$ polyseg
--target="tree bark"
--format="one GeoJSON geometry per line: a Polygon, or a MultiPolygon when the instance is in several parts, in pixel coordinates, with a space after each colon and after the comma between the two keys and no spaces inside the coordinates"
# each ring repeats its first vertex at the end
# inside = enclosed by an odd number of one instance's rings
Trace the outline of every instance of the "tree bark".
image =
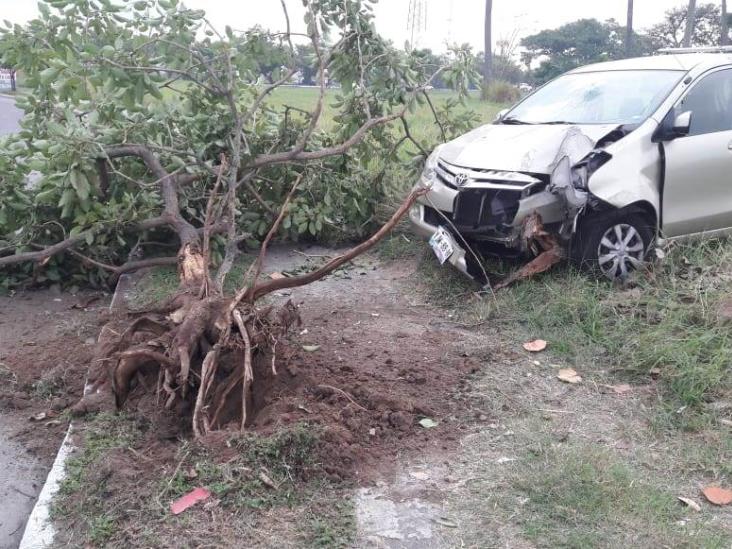
{"type": "Polygon", "coordinates": [[[685,32],[682,44],[683,47],[691,47],[692,41],[696,20],[696,0],[689,0],[689,3],[687,12],[686,25],[685,32]]]}
{"type": "Polygon", "coordinates": [[[721,32],[720,45],[725,46],[730,44],[729,31],[729,18],[727,8],[727,0],[722,0],[721,15],[721,32]]]}
{"type": "Polygon", "coordinates": [[[626,29],[625,48],[627,57],[633,57],[633,26],[634,4],[634,0],[628,0],[627,11],[627,20],[626,29]]]}
{"type": "Polygon", "coordinates": [[[491,82],[493,75],[493,65],[492,42],[492,0],[486,0],[485,21],[485,33],[484,37],[485,43],[484,63],[483,72],[483,80],[484,86],[489,84],[491,82]]]}

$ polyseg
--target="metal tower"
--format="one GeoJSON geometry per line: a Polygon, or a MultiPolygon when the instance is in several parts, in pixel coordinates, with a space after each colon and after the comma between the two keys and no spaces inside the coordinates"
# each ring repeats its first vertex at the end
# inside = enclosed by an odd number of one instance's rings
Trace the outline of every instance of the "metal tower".
{"type": "Polygon", "coordinates": [[[414,49],[418,44],[422,34],[426,32],[427,28],[427,20],[428,0],[410,0],[409,7],[407,26],[408,35],[410,36],[410,48],[414,49]]]}

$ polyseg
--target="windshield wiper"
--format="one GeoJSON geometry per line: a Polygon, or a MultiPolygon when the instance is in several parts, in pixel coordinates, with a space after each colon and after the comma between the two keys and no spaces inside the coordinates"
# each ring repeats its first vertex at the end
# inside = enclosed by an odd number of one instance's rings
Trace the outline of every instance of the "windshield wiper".
{"type": "Polygon", "coordinates": [[[501,124],[516,125],[530,125],[534,123],[530,122],[523,121],[513,117],[508,117],[501,120],[501,124]]]}
{"type": "Polygon", "coordinates": [[[543,122],[540,124],[549,125],[574,125],[577,123],[566,121],[559,120],[557,121],[551,121],[543,122]]]}

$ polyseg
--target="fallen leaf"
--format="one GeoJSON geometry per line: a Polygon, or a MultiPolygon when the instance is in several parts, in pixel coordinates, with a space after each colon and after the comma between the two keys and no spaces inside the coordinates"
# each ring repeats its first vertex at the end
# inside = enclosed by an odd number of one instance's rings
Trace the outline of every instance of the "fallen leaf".
{"type": "Polygon", "coordinates": [[[573,369],[568,368],[566,369],[560,369],[557,375],[558,379],[564,382],[572,384],[579,384],[582,380],[581,376],[573,369]]]}
{"type": "Polygon", "coordinates": [[[530,341],[523,344],[524,349],[530,352],[540,352],[546,349],[547,343],[545,340],[537,339],[536,340],[530,341]]]}
{"type": "Polygon", "coordinates": [[[442,526],[450,528],[457,528],[458,526],[456,523],[447,519],[443,518],[439,517],[441,518],[433,518],[434,522],[442,526]]]}
{"type": "Polygon", "coordinates": [[[720,419],[719,422],[723,425],[727,426],[732,427],[732,420],[726,419],[720,419]]]}
{"type": "Polygon", "coordinates": [[[701,511],[701,507],[698,503],[693,500],[689,498],[679,496],[677,499],[692,509],[698,512],[701,511]]]}
{"type": "Polygon", "coordinates": [[[705,497],[710,503],[721,506],[732,503],[732,490],[722,488],[715,486],[710,486],[703,489],[702,492],[705,497]]]}
{"type": "Polygon", "coordinates": [[[511,462],[516,461],[516,458],[502,457],[500,459],[499,457],[496,461],[497,464],[502,464],[511,462]]]}
{"type": "Polygon", "coordinates": [[[269,277],[270,279],[275,280],[284,279],[288,277],[279,272],[274,272],[269,275],[269,277]]]}
{"type": "Polygon", "coordinates": [[[314,352],[320,349],[320,346],[318,345],[303,345],[302,347],[304,351],[309,352],[314,352]]]}
{"type": "Polygon", "coordinates": [[[653,368],[649,370],[649,374],[651,378],[656,379],[660,377],[661,373],[661,369],[659,368],[653,368]]]}
{"type": "Polygon", "coordinates": [[[419,425],[426,429],[437,427],[439,423],[430,418],[424,418],[418,421],[419,425]]]}
{"type": "Polygon", "coordinates": [[[260,471],[258,475],[259,480],[266,486],[272,489],[277,489],[278,487],[275,483],[264,471],[260,471]]]}
{"type": "Polygon", "coordinates": [[[177,515],[183,512],[197,503],[208,499],[211,495],[210,491],[200,487],[193,490],[175,501],[171,503],[171,510],[172,514],[177,515]]]}

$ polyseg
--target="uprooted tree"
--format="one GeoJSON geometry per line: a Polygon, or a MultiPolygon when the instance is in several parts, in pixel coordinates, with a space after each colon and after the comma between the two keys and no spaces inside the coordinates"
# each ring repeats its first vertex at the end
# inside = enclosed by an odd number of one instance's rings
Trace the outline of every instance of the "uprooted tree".
{"type": "MultiPolygon", "coordinates": [[[[294,32],[283,0],[283,32],[266,34],[266,44],[278,43],[285,64],[263,81],[256,60],[264,40],[263,30],[218,32],[199,10],[189,10],[175,0],[142,0],[120,6],[109,0],[50,0],[40,4],[41,17],[24,27],[8,25],[0,42],[4,62],[21,69],[31,93],[18,101],[25,112],[21,133],[4,141],[0,150],[0,269],[5,280],[57,281],[62,278],[114,283],[121,274],[156,265],[177,264],[180,288],[165,302],[111,321],[102,331],[90,371],[91,390],[74,408],[79,413],[125,403],[132,383],[142,375],[157,376],[156,392],[163,406],[192,417],[192,429],[198,437],[233,421],[245,426],[255,376],[277,375],[277,343],[299,316],[291,303],[275,308],[260,301],[272,292],[314,282],[370,248],[392,229],[422,191],[412,191],[371,237],[309,274],[283,279],[260,279],[268,244],[276,235],[316,235],[348,226],[348,209],[362,210],[374,201],[364,196],[390,167],[406,165],[404,145],[424,154],[433,145],[416,139],[410,130],[409,113],[419,103],[430,106],[439,140],[461,130],[468,118],[452,115],[453,103],[437,107],[430,99],[418,60],[393,48],[374,31],[370,0],[306,0],[305,33],[294,32]],[[318,86],[313,110],[271,106],[270,97],[294,76],[297,43],[308,43],[314,52],[318,86]],[[243,247],[259,240],[260,251],[238,288],[227,294],[223,286],[243,247]],[[336,111],[329,133],[321,129],[327,106],[336,111]],[[340,83],[336,98],[329,100],[328,81],[340,83]],[[164,255],[172,242],[178,253],[164,255]]],[[[474,74],[467,49],[454,49],[449,64],[433,72],[462,92],[474,74]]]]}

